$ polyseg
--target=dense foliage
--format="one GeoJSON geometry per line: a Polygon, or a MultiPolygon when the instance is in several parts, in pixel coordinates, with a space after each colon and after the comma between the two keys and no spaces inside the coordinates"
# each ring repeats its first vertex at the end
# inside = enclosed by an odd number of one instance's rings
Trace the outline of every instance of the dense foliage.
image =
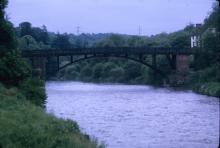
{"type": "Polygon", "coordinates": [[[12,24],[6,20],[5,19],[5,14],[4,9],[7,5],[7,0],[2,0],[4,1],[0,1],[0,49],[0,81],[8,85],[17,85],[22,81],[29,76],[30,76],[30,71],[27,65],[21,57],[20,52],[16,47],[16,40],[12,24]]]}
{"type": "Polygon", "coordinates": [[[203,47],[200,52],[195,58],[194,63],[193,61],[194,69],[190,72],[188,85],[195,91],[204,94],[215,96],[220,96],[220,62],[219,64],[220,58],[220,35],[219,30],[220,22],[219,18],[220,18],[219,8],[218,5],[214,5],[213,10],[213,11],[207,19],[205,19],[204,24],[201,29],[202,29],[203,47]]]}

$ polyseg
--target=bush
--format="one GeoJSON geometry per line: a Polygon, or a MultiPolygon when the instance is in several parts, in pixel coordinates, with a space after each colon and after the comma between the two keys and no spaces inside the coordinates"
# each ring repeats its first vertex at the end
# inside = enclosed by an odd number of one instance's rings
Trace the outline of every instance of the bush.
{"type": "Polygon", "coordinates": [[[19,48],[22,50],[33,50],[40,49],[40,46],[39,45],[34,38],[30,35],[26,35],[24,36],[21,38],[20,38],[18,42],[19,42],[19,48]]]}
{"type": "Polygon", "coordinates": [[[104,65],[103,74],[105,78],[110,77],[111,77],[110,72],[111,70],[119,66],[114,65],[116,64],[112,62],[107,62],[102,65],[104,65]]]}
{"type": "Polygon", "coordinates": [[[124,67],[124,78],[125,82],[131,82],[131,80],[133,80],[142,75],[141,72],[141,64],[133,62],[128,61],[124,67]]]}
{"type": "Polygon", "coordinates": [[[123,80],[124,72],[123,68],[119,67],[115,68],[110,70],[112,71],[109,72],[110,78],[111,76],[114,81],[112,82],[121,82],[123,80]]]}
{"type": "Polygon", "coordinates": [[[79,76],[79,73],[75,71],[71,71],[71,72],[66,74],[64,77],[64,79],[71,80],[77,80],[79,76]]]}
{"type": "Polygon", "coordinates": [[[193,90],[196,92],[206,95],[220,97],[220,83],[216,82],[208,82],[206,83],[198,83],[193,86],[193,90]]]}
{"type": "Polygon", "coordinates": [[[13,85],[17,85],[22,81],[28,77],[30,77],[31,71],[29,67],[25,61],[21,58],[20,52],[17,48],[17,50],[13,50],[10,52],[5,53],[5,56],[1,58],[0,59],[0,81],[5,84],[13,85]]]}
{"type": "Polygon", "coordinates": [[[34,78],[36,79],[28,79],[21,83],[19,87],[20,92],[22,92],[26,98],[28,100],[34,104],[40,106],[42,106],[43,108],[46,99],[46,95],[44,86],[44,82],[41,80],[34,78]]]}
{"type": "Polygon", "coordinates": [[[86,66],[82,68],[80,72],[80,76],[82,79],[92,77],[92,70],[91,66],[87,65],[86,66]]]}
{"type": "Polygon", "coordinates": [[[97,64],[94,66],[93,73],[93,79],[97,81],[101,80],[101,78],[103,75],[102,76],[103,72],[103,68],[104,68],[103,64],[99,64],[101,63],[97,64]]]}

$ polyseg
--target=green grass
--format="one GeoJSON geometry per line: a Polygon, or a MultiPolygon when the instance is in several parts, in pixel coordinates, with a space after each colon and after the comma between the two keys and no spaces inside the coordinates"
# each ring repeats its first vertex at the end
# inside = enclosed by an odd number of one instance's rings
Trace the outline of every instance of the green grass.
{"type": "Polygon", "coordinates": [[[25,99],[24,95],[16,88],[5,89],[0,83],[0,147],[7,148],[53,148],[89,148],[104,147],[102,146],[98,146],[96,141],[91,139],[87,136],[83,135],[80,131],[78,125],[72,121],[59,119],[53,116],[46,113],[42,107],[36,105],[25,99]]]}
{"type": "Polygon", "coordinates": [[[219,72],[219,67],[218,65],[214,65],[212,66],[201,70],[190,72],[187,87],[191,89],[197,93],[204,94],[202,95],[207,95],[211,96],[218,97],[220,96],[220,84],[219,79],[220,81],[219,72]]]}
{"type": "Polygon", "coordinates": [[[212,96],[219,97],[220,95],[220,84],[217,82],[205,82],[207,83],[200,84],[196,84],[193,88],[194,91],[201,94],[212,96]]]}

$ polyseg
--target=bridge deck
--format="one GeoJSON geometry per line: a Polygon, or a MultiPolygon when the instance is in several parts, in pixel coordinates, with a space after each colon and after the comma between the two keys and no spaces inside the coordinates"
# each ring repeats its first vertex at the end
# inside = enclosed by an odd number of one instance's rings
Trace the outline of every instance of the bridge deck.
{"type": "Polygon", "coordinates": [[[161,55],[168,54],[173,54],[186,55],[190,55],[195,53],[195,50],[193,49],[183,49],[163,48],[156,48],[138,47],[99,47],[95,48],[80,48],[62,49],[58,49],[32,50],[22,50],[22,56],[25,57],[37,57],[56,56],[69,56],[73,55],[98,54],[108,54],[106,55],[112,54],[116,55],[127,54],[136,54],[140,55],[149,54],[163,54],[161,55]]]}

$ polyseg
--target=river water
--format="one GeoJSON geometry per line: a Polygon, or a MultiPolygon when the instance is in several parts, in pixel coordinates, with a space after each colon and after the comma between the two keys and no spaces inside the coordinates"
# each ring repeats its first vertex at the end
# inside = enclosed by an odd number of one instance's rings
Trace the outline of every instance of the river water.
{"type": "Polygon", "coordinates": [[[149,86],[126,85],[97,84],[74,82],[52,82],[47,82],[46,87],[48,97],[46,105],[47,111],[58,117],[77,121],[82,131],[93,137],[97,138],[99,142],[104,142],[107,148],[217,148],[219,141],[219,99],[196,94],[189,91],[175,91],[167,89],[156,89],[149,86]]]}

